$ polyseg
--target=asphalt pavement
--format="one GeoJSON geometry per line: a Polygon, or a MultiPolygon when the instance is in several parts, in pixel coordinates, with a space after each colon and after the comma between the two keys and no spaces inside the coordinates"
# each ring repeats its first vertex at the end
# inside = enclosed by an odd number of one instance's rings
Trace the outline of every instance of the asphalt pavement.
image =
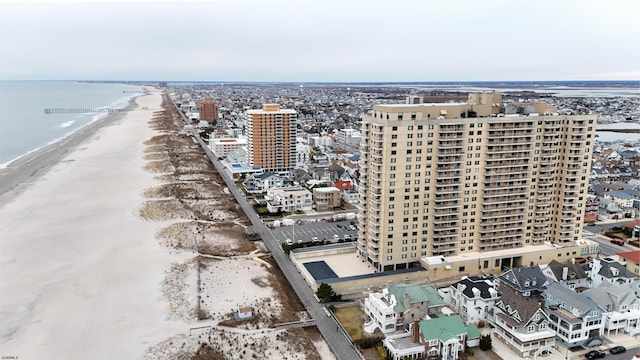
{"type": "Polygon", "coordinates": [[[224,166],[213,154],[194,129],[194,135],[233,195],[251,223],[260,234],[263,241],[294,290],[310,316],[316,321],[316,326],[338,360],[345,360],[364,359],[346,335],[340,331],[335,318],[327,315],[322,304],[318,303],[312,291],[286,254],[282,251],[281,244],[284,240],[275,236],[256,213],[252,205],[248,203],[230,175],[225,171],[224,166]]]}

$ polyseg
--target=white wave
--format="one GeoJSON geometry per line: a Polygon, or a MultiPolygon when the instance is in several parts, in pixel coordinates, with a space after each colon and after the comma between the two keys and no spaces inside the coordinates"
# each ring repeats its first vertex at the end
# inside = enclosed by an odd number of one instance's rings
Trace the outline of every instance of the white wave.
{"type": "Polygon", "coordinates": [[[59,125],[60,128],[66,128],[72,126],[75,122],[75,120],[72,120],[64,122],[59,125]]]}

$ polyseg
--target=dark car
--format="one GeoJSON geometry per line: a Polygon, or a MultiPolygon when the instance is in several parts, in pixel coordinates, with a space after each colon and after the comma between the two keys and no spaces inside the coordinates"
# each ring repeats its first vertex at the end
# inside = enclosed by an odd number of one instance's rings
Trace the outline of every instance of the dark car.
{"type": "Polygon", "coordinates": [[[615,354],[622,353],[626,352],[626,348],[623,346],[616,346],[612,348],[611,347],[610,352],[611,354],[615,354]]]}
{"type": "Polygon", "coordinates": [[[615,239],[609,241],[612,242],[610,243],[620,246],[624,246],[624,241],[615,239]]]}
{"type": "Polygon", "coordinates": [[[595,359],[597,359],[605,357],[606,353],[600,350],[592,350],[585,354],[585,357],[590,360],[595,359]]]}

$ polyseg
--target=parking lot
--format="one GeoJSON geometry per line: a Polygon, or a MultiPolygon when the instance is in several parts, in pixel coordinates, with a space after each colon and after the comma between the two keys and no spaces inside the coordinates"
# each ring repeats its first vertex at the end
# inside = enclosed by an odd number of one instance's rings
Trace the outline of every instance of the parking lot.
{"type": "Polygon", "coordinates": [[[286,239],[290,239],[295,243],[299,242],[304,243],[312,242],[312,238],[316,237],[320,241],[326,240],[336,242],[335,235],[344,240],[345,235],[349,235],[351,239],[357,238],[358,230],[354,227],[358,225],[356,220],[342,220],[344,221],[332,222],[322,221],[314,223],[304,224],[299,224],[287,226],[281,226],[276,228],[270,229],[275,238],[284,243],[286,239]],[[351,230],[349,226],[354,226],[351,230]]]}

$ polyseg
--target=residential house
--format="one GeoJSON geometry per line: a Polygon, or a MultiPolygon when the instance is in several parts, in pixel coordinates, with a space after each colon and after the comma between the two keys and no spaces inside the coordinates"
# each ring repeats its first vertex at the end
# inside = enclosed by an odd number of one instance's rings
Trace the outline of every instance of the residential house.
{"type": "Polygon", "coordinates": [[[499,296],[495,283],[487,279],[479,277],[465,277],[458,282],[453,284],[448,287],[439,289],[438,292],[445,302],[455,310],[467,324],[476,324],[487,319],[487,313],[494,305],[499,296]]]}
{"type": "Polygon", "coordinates": [[[368,297],[364,302],[364,307],[365,313],[369,316],[370,321],[364,325],[366,331],[372,333],[377,326],[383,333],[394,332],[398,330],[407,330],[414,319],[420,319],[426,316],[438,313],[445,305],[444,301],[440,298],[436,289],[428,285],[404,284],[397,284],[384,289],[378,293],[370,293],[368,297]]]}
{"type": "Polygon", "coordinates": [[[620,208],[629,208],[633,207],[634,196],[631,195],[623,191],[611,190],[604,194],[604,198],[613,200],[620,208]]]}
{"type": "Polygon", "coordinates": [[[604,328],[603,315],[605,310],[595,302],[587,297],[584,293],[579,294],[556,283],[550,283],[544,294],[545,305],[544,309],[548,316],[550,321],[549,327],[556,331],[556,338],[568,347],[578,346],[582,345],[587,346],[593,346],[601,344],[604,328]]]}
{"type": "Polygon", "coordinates": [[[621,284],[624,283],[630,284],[636,277],[636,275],[629,271],[624,264],[616,259],[609,257],[602,257],[604,258],[594,259],[590,264],[589,275],[591,279],[591,288],[598,287],[602,282],[617,283],[621,284]]]}
{"type": "Polygon", "coordinates": [[[585,295],[604,308],[606,312],[603,317],[604,327],[607,336],[611,335],[612,331],[616,334],[621,330],[631,336],[635,336],[640,334],[640,300],[628,284],[619,284],[603,282],[598,287],[585,292],[585,295]]]}
{"type": "Polygon", "coordinates": [[[332,211],[333,209],[341,206],[340,190],[335,187],[318,187],[313,189],[313,203],[317,211],[332,211]]]}
{"type": "Polygon", "coordinates": [[[287,178],[271,172],[265,172],[261,174],[255,175],[249,180],[252,184],[252,186],[256,191],[263,192],[267,192],[273,188],[281,188],[292,185],[292,181],[287,178]]]}
{"type": "Polygon", "coordinates": [[[424,359],[422,358],[449,360],[457,360],[464,351],[467,345],[467,339],[472,338],[479,338],[479,330],[474,326],[465,326],[459,315],[452,315],[435,318],[416,321],[410,326],[410,332],[389,335],[383,340],[383,344],[390,354],[393,360],[415,359],[424,359]]]}
{"type": "Polygon", "coordinates": [[[524,297],[519,293],[510,288],[504,287],[501,295],[492,310],[489,322],[494,326],[494,335],[522,358],[530,358],[535,359],[542,355],[553,353],[556,333],[549,327],[550,321],[547,315],[537,301],[524,297]]]}
{"type": "Polygon", "coordinates": [[[538,266],[532,266],[528,267],[521,267],[510,269],[498,276],[498,281],[499,285],[505,285],[516,290],[517,292],[526,297],[539,298],[548,284],[547,279],[538,266]]]}
{"type": "Polygon", "coordinates": [[[632,251],[628,252],[618,253],[617,256],[625,261],[627,270],[637,276],[640,276],[640,251],[632,251]]]}
{"type": "Polygon", "coordinates": [[[556,282],[567,288],[571,289],[577,292],[581,292],[587,290],[590,286],[590,278],[584,268],[590,266],[587,264],[563,263],[553,260],[548,264],[544,265],[540,265],[540,269],[550,282],[556,282]]]}
{"type": "Polygon", "coordinates": [[[584,221],[585,223],[597,221],[598,220],[598,216],[599,200],[597,196],[588,194],[587,197],[585,207],[585,214],[584,221]]]}
{"type": "Polygon", "coordinates": [[[289,188],[273,188],[268,190],[265,198],[269,212],[273,213],[282,212],[308,211],[312,210],[312,193],[301,187],[291,187],[289,188]]]}

